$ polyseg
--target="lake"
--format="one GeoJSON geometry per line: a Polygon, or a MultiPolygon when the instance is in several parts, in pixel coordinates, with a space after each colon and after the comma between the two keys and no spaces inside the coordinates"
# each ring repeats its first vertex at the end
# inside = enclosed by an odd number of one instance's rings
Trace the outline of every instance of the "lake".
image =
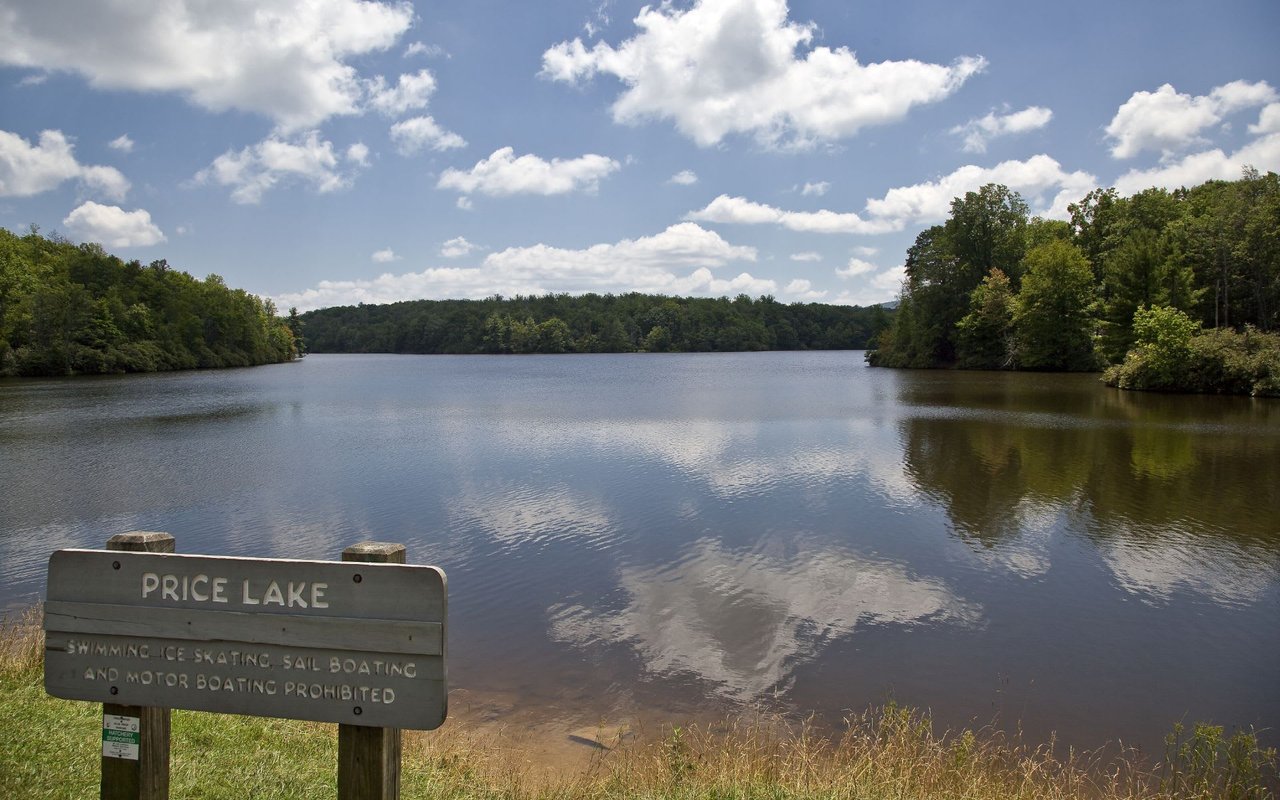
{"type": "Polygon", "coordinates": [[[440,565],[449,576],[452,709],[532,725],[550,719],[579,724],[638,717],[681,720],[762,708],[838,724],[844,716],[890,700],[930,710],[938,726],[990,725],[1088,748],[1117,740],[1159,754],[1163,735],[1178,721],[1280,727],[1280,401],[1120,393],[1091,376],[867,369],[859,352],[594,356],[310,356],[298,363],[239,370],[64,380],[0,380],[0,610],[39,601],[49,554],[58,547],[102,547],[109,536],[128,530],[167,530],[185,553],[335,559],[345,546],[366,539],[404,542],[411,562],[440,565]]]}

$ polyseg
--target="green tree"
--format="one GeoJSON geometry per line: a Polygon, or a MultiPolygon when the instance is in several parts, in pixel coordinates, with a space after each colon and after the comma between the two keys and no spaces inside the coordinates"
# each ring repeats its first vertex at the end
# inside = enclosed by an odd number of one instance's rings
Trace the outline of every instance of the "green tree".
{"type": "Polygon", "coordinates": [[[1029,212],[1028,206],[1019,194],[1000,184],[987,184],[978,190],[952,200],[950,217],[945,225],[951,250],[962,270],[957,288],[965,297],[994,268],[1004,270],[1016,287],[1020,277],[1020,266],[1026,251],[1026,234],[1029,212]]]}
{"type": "Polygon", "coordinates": [[[1009,279],[1000,269],[994,267],[970,295],[970,311],[958,324],[959,366],[970,369],[1008,369],[1014,366],[1013,314],[1015,299],[1009,279]]]}
{"type": "Polygon", "coordinates": [[[1139,307],[1160,305],[1189,310],[1193,308],[1200,293],[1194,287],[1194,275],[1189,265],[1174,257],[1164,235],[1146,228],[1139,228],[1128,235],[1122,243],[1108,253],[1103,272],[1102,334],[1100,348],[1104,357],[1111,363],[1120,362],[1134,342],[1133,317],[1139,307]]]}
{"type": "Polygon", "coordinates": [[[1089,311],[1094,299],[1093,275],[1087,260],[1076,246],[1062,241],[1054,241],[1030,250],[1024,262],[1026,270],[1014,312],[1014,323],[1018,344],[1018,362],[1027,369],[1082,371],[1097,368],[1093,350],[1092,321],[1089,311]]]}

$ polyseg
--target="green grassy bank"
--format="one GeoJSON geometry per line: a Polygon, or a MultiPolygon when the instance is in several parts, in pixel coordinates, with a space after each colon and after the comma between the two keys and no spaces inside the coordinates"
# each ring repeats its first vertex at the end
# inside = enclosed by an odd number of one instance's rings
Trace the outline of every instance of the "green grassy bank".
{"type": "MultiPolygon", "coordinates": [[[[1054,756],[1049,747],[1013,746],[995,734],[937,734],[925,716],[894,706],[854,720],[838,740],[773,723],[737,722],[711,728],[668,728],[659,735],[599,753],[587,766],[553,772],[534,772],[527,755],[451,723],[433,733],[406,732],[402,792],[403,798],[678,798],[687,800],[742,798],[843,798],[873,800],[928,798],[1276,798],[1276,752],[1259,750],[1254,736],[1223,737],[1221,729],[1202,727],[1177,737],[1164,764],[1142,765],[1122,754],[1054,756]]],[[[175,711],[172,724],[172,798],[323,798],[335,796],[336,725],[175,711]]],[[[35,614],[0,624],[0,798],[90,798],[98,795],[101,706],[49,698],[42,687],[42,641],[35,614]]]]}

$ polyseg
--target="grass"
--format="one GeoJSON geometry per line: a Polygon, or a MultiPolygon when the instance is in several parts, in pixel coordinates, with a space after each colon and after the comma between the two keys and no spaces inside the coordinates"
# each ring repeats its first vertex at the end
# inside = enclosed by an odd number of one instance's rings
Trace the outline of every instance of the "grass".
{"type": "MultiPolygon", "coordinates": [[[[911,800],[930,798],[972,798],[979,800],[1086,798],[1140,800],[1189,800],[1193,798],[1276,800],[1276,751],[1261,749],[1252,733],[1226,736],[1221,728],[1200,725],[1171,732],[1164,762],[1150,767],[1124,754],[1054,754],[1053,746],[1016,746],[993,732],[936,733],[926,715],[892,705],[853,720],[839,738],[818,735],[805,725],[791,727],[775,719],[738,720],[711,727],[673,728],[597,756],[584,768],[552,773],[534,772],[526,755],[452,724],[433,733],[405,732],[401,796],[405,798],[509,799],[782,800],[796,799],[911,800]]],[[[172,720],[171,796],[175,798],[335,798],[336,725],[174,710],[172,720]]],[[[0,798],[84,798],[98,796],[101,706],[47,697],[42,687],[42,638],[35,612],[0,626],[0,798]]]]}

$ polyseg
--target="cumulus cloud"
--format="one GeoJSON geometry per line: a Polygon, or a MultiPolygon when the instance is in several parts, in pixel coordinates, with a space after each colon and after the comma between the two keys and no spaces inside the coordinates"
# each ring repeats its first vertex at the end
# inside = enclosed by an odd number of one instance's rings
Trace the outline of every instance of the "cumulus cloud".
{"type": "Polygon", "coordinates": [[[804,279],[793,279],[784,287],[783,292],[797,301],[816,301],[825,297],[829,293],[824,290],[813,290],[811,281],[804,279]]]}
{"type": "Polygon", "coordinates": [[[839,234],[883,234],[902,230],[909,224],[930,224],[940,222],[948,216],[952,199],[989,183],[999,183],[1021,193],[1039,214],[1053,218],[1067,218],[1067,204],[1077,201],[1098,184],[1094,175],[1080,171],[1067,173],[1057,161],[1046,155],[1037,155],[1025,161],[1008,160],[990,168],[966,165],[934,181],[890,189],[882,198],[867,199],[864,213],[823,210],[812,212],[790,211],[736,197],[721,194],[702,209],[687,213],[685,219],[697,221],[744,224],[775,224],[794,231],[839,234]]]}
{"type": "Polygon", "coordinates": [[[376,251],[371,254],[371,260],[376,263],[388,263],[401,260],[401,256],[397,255],[392,248],[386,248],[376,251]]]}
{"type": "Polygon", "coordinates": [[[1122,195],[1130,195],[1151,187],[1171,189],[1194,186],[1210,180],[1237,180],[1245,167],[1253,167],[1263,172],[1280,170],[1280,132],[1264,136],[1244,146],[1229,155],[1219,148],[1188,155],[1149,170],[1130,170],[1115,181],[1115,187],[1122,195]]]}
{"type": "Polygon", "coordinates": [[[611,108],[615,122],[630,124],[654,118],[672,120],[679,131],[701,146],[713,146],[731,134],[750,134],[766,146],[801,147],[852,136],[864,127],[902,120],[912,107],[945,99],[987,64],[981,57],[964,57],[947,66],[911,60],[862,64],[848,48],[811,47],[817,26],[789,21],[786,0],[700,0],[687,9],[665,4],[644,7],[634,21],[639,33],[616,47],[602,41],[588,49],[580,39],[562,42],[544,52],[541,76],[571,83],[601,74],[613,75],[626,86],[611,108]]]}
{"type": "Polygon", "coordinates": [[[879,234],[901,229],[901,225],[888,221],[866,219],[853,212],[835,212],[827,210],[812,212],[788,211],[742,198],[721,194],[702,209],[685,214],[687,220],[712,222],[746,224],[776,224],[794,231],[803,232],[861,234],[879,234]]]}
{"type": "Polygon", "coordinates": [[[479,162],[470,170],[446,169],[438,180],[437,188],[453,189],[463,194],[479,193],[494,196],[521,194],[555,195],[579,191],[596,192],[600,180],[621,168],[616,160],[601,155],[589,154],[573,159],[553,159],[549,162],[535,155],[529,154],[515,157],[513,147],[503,147],[479,162]]]}
{"type": "Polygon", "coordinates": [[[400,116],[411,110],[425,109],[436,87],[436,82],[429,70],[423,69],[416,73],[400,75],[396,86],[388,86],[383,76],[378,76],[368,82],[367,86],[369,107],[385,116],[392,117],[400,116]]]}
{"type": "Polygon", "coordinates": [[[1247,108],[1262,106],[1276,101],[1277,93],[1264,81],[1252,83],[1240,80],[1214,88],[1208,95],[1196,96],[1180,93],[1170,84],[1163,84],[1155,92],[1137,91],[1121,106],[1106,129],[1107,135],[1115,141],[1110,151],[1114,158],[1130,158],[1145,150],[1159,151],[1167,158],[1174,153],[1204,142],[1201,135],[1204,130],[1220,123],[1229,115],[1247,108]]]}
{"type": "Polygon", "coordinates": [[[429,116],[418,116],[395,123],[390,130],[390,136],[400,155],[409,156],[426,149],[441,151],[465,147],[467,142],[460,136],[442,128],[429,116]]]}
{"type": "Polygon", "coordinates": [[[677,173],[670,178],[668,182],[680,185],[692,185],[698,183],[698,176],[691,170],[684,170],[677,173]]]}
{"type": "Polygon", "coordinates": [[[842,278],[851,278],[876,271],[878,267],[872,263],[856,258],[850,258],[846,267],[836,269],[836,275],[842,278]]]}
{"type": "Polygon", "coordinates": [[[967,152],[984,153],[988,143],[991,139],[1030,131],[1042,128],[1048,124],[1052,117],[1052,110],[1037,106],[1031,106],[1018,112],[997,114],[994,110],[983,117],[971,120],[964,124],[952,128],[950,133],[963,137],[963,150],[967,152]]]}
{"type": "Polygon", "coordinates": [[[444,258],[459,258],[470,254],[477,246],[470,242],[464,237],[459,236],[449,240],[443,243],[440,253],[444,258]]]}
{"type": "Polygon", "coordinates": [[[108,143],[108,147],[126,154],[132,152],[135,145],[134,141],[126,134],[125,133],[108,143]]]}
{"type": "Polygon", "coordinates": [[[481,298],[498,294],[511,295],[525,294],[640,291],[667,294],[712,296],[777,293],[777,283],[742,272],[731,278],[718,277],[715,271],[735,262],[755,262],[757,255],[755,248],[732,245],[713,232],[691,223],[679,223],[651,236],[577,249],[560,248],[544,244],[510,248],[488,255],[478,267],[439,267],[400,275],[386,274],[371,280],[323,281],[312,289],[276,297],[278,306],[306,309],[363,302],[382,303],[421,298],[481,298]]]}
{"type": "Polygon", "coordinates": [[[814,183],[806,182],[801,189],[802,196],[822,196],[826,194],[830,187],[830,183],[825,181],[814,183]]]}
{"type": "Polygon", "coordinates": [[[811,251],[806,251],[790,255],[790,260],[800,262],[818,262],[823,259],[819,253],[811,251]]]}
{"type": "Polygon", "coordinates": [[[1257,135],[1263,135],[1273,133],[1280,133],[1280,103],[1271,103],[1263,108],[1259,116],[1259,121],[1255,124],[1251,124],[1248,129],[1249,133],[1257,135]]]}
{"type": "Polygon", "coordinates": [[[111,248],[145,247],[166,241],[165,235],[152,221],[150,214],[144,210],[125,211],[117,206],[99,204],[89,200],[73,210],[63,221],[64,226],[85,241],[94,241],[111,248]]]}
{"type": "Polygon", "coordinates": [[[78,180],[89,190],[111,199],[122,200],[130,189],[130,182],[114,167],[81,165],[75,158],[73,145],[60,130],[46,130],[41,132],[38,142],[33,145],[17,134],[0,130],[0,196],[26,197],[52,190],[68,180],[78,180]]]}
{"type": "Polygon", "coordinates": [[[865,307],[891,301],[898,297],[905,274],[905,265],[900,265],[879,272],[864,280],[861,287],[841,292],[832,302],[839,304],[861,306],[865,307]]]}
{"type": "Polygon", "coordinates": [[[365,2],[361,0],[230,0],[212,3],[189,0],[139,0],[127,3],[85,3],[78,0],[44,0],[7,6],[4,24],[0,26],[0,64],[78,73],[97,88],[178,92],[198,106],[214,111],[236,109],[265,115],[287,130],[311,127],[334,115],[359,112],[364,87],[349,60],[391,47],[413,22],[414,10],[409,2],[365,2]]]}
{"type": "Polygon", "coordinates": [[[361,166],[368,166],[370,151],[368,147],[361,142],[356,142],[349,146],[346,152],[346,157],[348,161],[361,166]]]}
{"type": "Polygon", "coordinates": [[[232,187],[231,200],[241,204],[258,204],[266,192],[280,184],[305,183],[321,194],[348,187],[354,179],[354,173],[341,171],[332,142],[320,139],[318,132],[312,131],[294,141],[274,135],[261,142],[238,151],[228,151],[214,160],[211,165],[194,176],[196,184],[212,183],[232,187]]]}
{"type": "Polygon", "coordinates": [[[966,165],[937,180],[891,189],[882,198],[867,200],[866,210],[876,219],[894,222],[899,230],[907,224],[932,224],[945,220],[949,214],[951,200],[990,183],[1002,184],[1022,195],[1037,214],[1051,218],[1066,219],[1066,205],[1077,201],[1097,185],[1097,177],[1084,171],[1066,172],[1055,159],[1041,153],[1024,161],[1010,160],[989,168],[966,165]]]}

